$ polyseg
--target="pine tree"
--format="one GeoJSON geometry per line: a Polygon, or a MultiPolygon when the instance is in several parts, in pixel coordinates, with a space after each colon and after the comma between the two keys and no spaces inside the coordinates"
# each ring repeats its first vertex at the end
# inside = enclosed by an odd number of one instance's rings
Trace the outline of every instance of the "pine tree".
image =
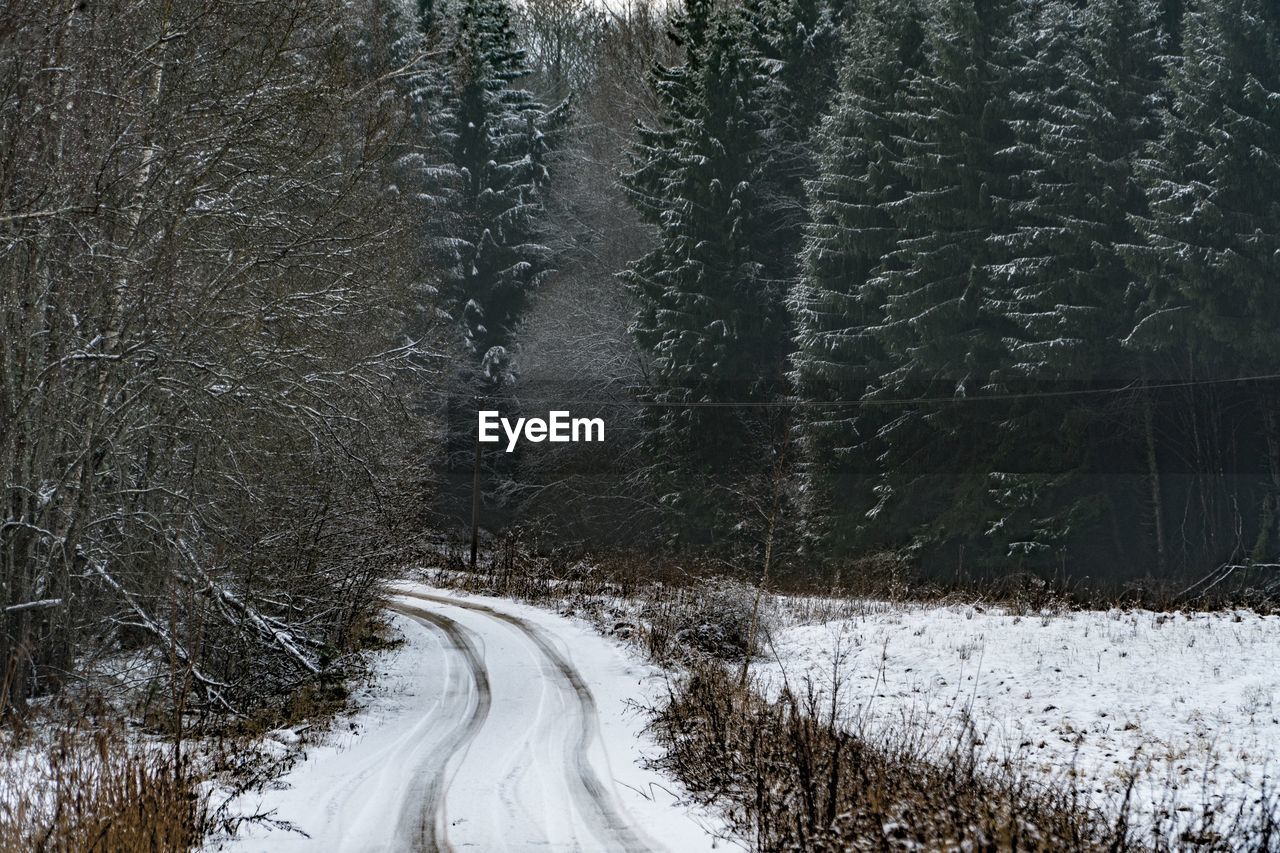
{"type": "Polygon", "coordinates": [[[1280,6],[1260,0],[1214,0],[1186,16],[1186,54],[1170,76],[1172,103],[1164,115],[1164,132],[1145,164],[1152,212],[1140,225],[1150,247],[1133,255],[1153,286],[1148,314],[1134,335],[1158,345],[1160,325],[1174,321],[1198,357],[1211,359],[1215,365],[1236,364],[1242,372],[1276,365],[1280,331],[1275,321],[1280,292],[1275,286],[1280,270],[1280,111],[1280,6]]]}
{"type": "Polygon", "coordinates": [[[654,408],[648,445],[657,461],[653,481],[664,501],[682,514],[690,536],[709,537],[725,509],[725,497],[716,493],[747,460],[743,453],[762,444],[753,434],[760,422],[738,403],[767,399],[767,390],[778,386],[785,343],[784,314],[777,286],[761,279],[757,248],[768,238],[758,214],[755,194],[762,154],[759,62],[750,50],[742,20],[731,11],[713,13],[707,2],[691,2],[674,30],[688,55],[682,67],[658,70],[653,81],[662,109],[662,127],[644,129],[632,156],[635,169],[624,177],[628,192],[640,213],[658,229],[659,246],[629,266],[623,277],[640,303],[632,334],[651,359],[649,396],[654,408]]]}
{"type": "MultiPolygon", "coordinates": [[[[1145,204],[1134,161],[1156,130],[1156,111],[1163,78],[1158,6],[1149,0],[1101,0],[1081,9],[1050,0],[1031,6],[1020,21],[1013,51],[1019,63],[1011,96],[1011,122],[1016,142],[1003,153],[1014,174],[1009,229],[988,239],[1001,259],[992,276],[1009,295],[1009,314],[1014,326],[1001,376],[1012,389],[1030,393],[1093,390],[1130,384],[1141,376],[1137,361],[1120,343],[1130,329],[1140,287],[1124,264],[1119,247],[1134,240],[1131,218],[1144,212],[1145,204]]],[[[1122,413],[1113,411],[1113,398],[1084,394],[1033,398],[1014,404],[1000,426],[1006,437],[1006,458],[1019,466],[993,477],[991,492],[1005,511],[997,522],[1003,544],[1026,556],[1059,557],[1071,542],[1082,546],[1088,538],[1113,546],[1110,528],[1121,520],[1107,518],[1105,536],[1095,529],[1125,498],[1085,484],[1078,475],[1115,466],[1117,457],[1138,453],[1134,446],[1098,440],[1122,413]]],[[[1142,557],[1094,549],[1093,558],[1142,557]]],[[[1141,528],[1138,519],[1126,514],[1124,524],[1141,528]]]]}
{"type": "Polygon", "coordinates": [[[847,52],[837,98],[818,135],[817,177],[809,185],[811,225],[807,228],[800,281],[790,301],[796,333],[791,380],[800,404],[796,432],[800,443],[805,512],[809,537],[838,552],[868,541],[863,529],[865,513],[873,503],[870,488],[874,461],[867,438],[876,432],[875,413],[855,405],[883,368],[884,355],[871,330],[883,320],[884,294],[868,283],[880,272],[881,262],[895,247],[898,233],[885,205],[902,200],[906,181],[892,168],[901,153],[893,115],[899,109],[898,93],[905,77],[918,63],[921,36],[918,11],[889,0],[873,0],[852,11],[847,52]]]}
{"type": "Polygon", "coordinates": [[[1011,228],[988,241],[1007,257],[997,272],[1013,296],[1019,329],[1007,375],[1039,380],[1093,380],[1109,373],[1120,382],[1132,379],[1132,368],[1117,366],[1123,359],[1120,344],[1134,307],[1135,283],[1118,248],[1133,241],[1132,217],[1146,209],[1142,187],[1135,173],[1135,159],[1155,134],[1159,93],[1163,82],[1156,6],[1146,0],[1101,0],[1078,12],[1057,2],[1044,2],[1022,27],[1020,52],[1027,58],[1014,77],[1012,125],[1017,143],[1009,148],[1011,163],[1020,166],[1021,195],[1012,205],[1011,228]]]}
{"type": "Polygon", "coordinates": [[[492,525],[510,482],[512,460],[508,454],[481,454],[475,437],[477,408],[500,409],[510,416],[516,406],[511,395],[517,365],[511,342],[531,292],[552,270],[553,252],[541,243],[543,205],[550,181],[548,161],[569,114],[567,104],[548,109],[522,86],[529,72],[506,0],[459,0],[449,4],[418,2],[415,26],[404,37],[423,57],[403,75],[419,150],[404,159],[406,170],[415,174],[425,212],[421,225],[427,264],[435,276],[424,288],[423,310],[443,313],[460,328],[460,362],[443,410],[446,464],[439,492],[444,512],[462,520],[471,517],[477,468],[482,485],[482,524],[492,525]]]}
{"type": "Polygon", "coordinates": [[[750,30],[752,47],[759,60],[763,84],[759,95],[763,120],[762,135],[766,159],[760,170],[762,179],[756,195],[759,215],[770,224],[771,238],[762,249],[763,276],[787,282],[794,277],[802,231],[808,218],[804,185],[816,176],[815,139],[818,124],[829,106],[836,85],[836,64],[841,52],[841,41],[827,5],[819,0],[747,0],[742,13],[750,30]]]}
{"type": "MultiPolygon", "coordinates": [[[[1273,373],[1280,360],[1280,156],[1280,5],[1273,0],[1206,0],[1183,17],[1183,55],[1169,76],[1170,105],[1163,115],[1163,132],[1143,164],[1151,213],[1138,222],[1144,242],[1130,251],[1129,260],[1145,281],[1147,298],[1128,343],[1166,365],[1181,365],[1177,378],[1198,381],[1273,373]]],[[[1235,557],[1242,529],[1255,558],[1273,559],[1280,550],[1280,403],[1274,382],[1256,382],[1247,386],[1190,388],[1187,417],[1202,429],[1238,436],[1245,448],[1205,447],[1198,435],[1185,440],[1186,455],[1203,478],[1221,483],[1229,452],[1268,460],[1263,474],[1225,496],[1213,482],[1197,487],[1206,507],[1216,495],[1230,510],[1204,512],[1204,553],[1190,557],[1200,564],[1235,557]],[[1235,409],[1226,422],[1228,404],[1235,409]]]]}
{"type": "Polygon", "coordinates": [[[550,271],[551,251],[538,243],[538,221],[549,176],[548,162],[553,136],[562,128],[568,110],[565,105],[549,110],[518,84],[529,73],[505,0],[462,0],[445,26],[446,63],[442,91],[430,123],[436,153],[424,171],[430,190],[443,207],[448,235],[436,238],[433,248],[444,271],[443,302],[462,322],[467,349],[494,379],[509,359],[506,349],[530,292],[550,271]]]}
{"type": "Polygon", "coordinates": [[[991,404],[965,401],[1003,392],[997,370],[1007,360],[1006,341],[1012,332],[1006,294],[993,278],[992,267],[1001,259],[987,238],[1008,228],[1009,166],[999,154],[1012,142],[1008,125],[1010,5],[1002,0],[937,0],[925,16],[924,67],[909,79],[902,109],[895,116],[901,153],[893,167],[907,182],[904,198],[882,204],[899,230],[899,239],[869,286],[884,294],[883,320],[871,329],[875,342],[887,355],[887,368],[866,399],[895,408],[877,434],[879,474],[872,516],[881,530],[918,548],[984,537],[996,513],[985,490],[988,465],[999,450],[999,432],[991,429],[991,404]],[[915,403],[909,401],[938,397],[943,403],[915,403]]]}

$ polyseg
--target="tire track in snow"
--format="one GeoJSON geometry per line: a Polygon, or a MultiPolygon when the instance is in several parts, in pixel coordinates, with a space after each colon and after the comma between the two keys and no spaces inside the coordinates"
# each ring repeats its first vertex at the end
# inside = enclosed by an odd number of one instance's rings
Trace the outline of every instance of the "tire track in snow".
{"type": "MultiPolygon", "coordinates": [[[[352,809],[351,802],[360,800],[363,790],[370,789],[384,794],[393,788],[394,769],[390,762],[396,757],[426,755],[436,749],[434,725],[440,716],[447,719],[457,716],[448,707],[448,698],[462,694],[457,684],[469,676],[457,672],[451,656],[441,655],[445,667],[442,682],[449,686],[424,709],[412,727],[395,739],[393,743],[369,754],[359,767],[325,793],[323,810],[325,817],[321,836],[346,839],[350,834],[357,834],[368,821],[376,819],[369,804],[352,809]]],[[[414,620],[438,640],[441,652],[445,650],[446,637],[434,624],[419,620],[414,620]]],[[[462,704],[470,703],[469,693],[462,704]]]]}
{"type": "Polygon", "coordinates": [[[449,764],[455,757],[464,758],[467,748],[483,727],[492,705],[492,694],[488,673],[481,653],[465,628],[452,619],[428,610],[392,603],[389,608],[440,631],[464,661],[470,673],[475,690],[476,700],[469,713],[455,726],[432,754],[429,761],[415,771],[414,782],[407,793],[407,806],[399,820],[398,837],[414,849],[429,851],[449,850],[445,804],[449,778],[449,764]]]}
{"type": "MultiPolygon", "coordinates": [[[[558,676],[564,690],[571,696],[577,709],[577,725],[572,748],[565,756],[565,771],[569,781],[579,789],[574,804],[580,813],[594,824],[593,828],[601,840],[610,842],[610,849],[638,853],[652,849],[618,807],[612,791],[600,778],[590,760],[590,751],[599,736],[599,724],[595,699],[584,679],[566,656],[557,649],[542,630],[521,618],[484,605],[457,599],[404,590],[396,590],[396,595],[478,613],[512,627],[530,641],[558,676]]],[[[399,605],[396,609],[418,616],[427,612],[399,605]]]]}

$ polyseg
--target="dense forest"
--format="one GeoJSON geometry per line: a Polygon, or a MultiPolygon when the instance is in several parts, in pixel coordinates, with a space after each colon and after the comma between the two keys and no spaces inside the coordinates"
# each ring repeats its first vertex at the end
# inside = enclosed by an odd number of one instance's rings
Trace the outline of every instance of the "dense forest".
{"type": "MultiPolygon", "coordinates": [[[[575,240],[538,299],[585,303],[575,330],[533,308],[520,331],[529,379],[579,382],[544,396],[596,400],[610,408],[621,443],[605,462],[548,468],[545,452],[530,449],[511,490],[537,496],[524,507],[562,532],[596,541],[755,548],[782,535],[801,572],[861,554],[889,551],[937,573],[1033,571],[1074,578],[1199,577],[1218,565],[1275,562],[1280,519],[1280,441],[1276,409],[1280,262],[1280,8],[1273,3],[1029,2],[775,2],[690,3],[671,13],[667,46],[646,76],[650,104],[626,138],[619,190],[647,228],[645,247],[618,274],[631,300],[619,304],[602,269],[585,282],[580,260],[613,241],[633,242],[631,222],[575,240]],[[629,376],[601,372],[611,361],[598,338],[614,342],[624,323],[635,345],[629,376]]],[[[559,170],[561,205],[580,200],[573,147],[559,170]]]]}
{"type": "Polygon", "coordinates": [[[486,536],[524,534],[541,547],[768,555],[814,578],[871,554],[891,554],[926,573],[1194,580],[1221,566],[1280,562],[1280,2],[1267,0],[771,0],[598,5],[582,0],[113,0],[105,3],[12,1],[0,13],[0,645],[8,707],[63,687],[95,655],[141,649],[217,709],[237,714],[335,665],[374,604],[377,582],[477,519],[486,536]],[[606,420],[603,444],[523,445],[514,454],[476,443],[476,411],[542,415],[556,408],[606,420]]]}

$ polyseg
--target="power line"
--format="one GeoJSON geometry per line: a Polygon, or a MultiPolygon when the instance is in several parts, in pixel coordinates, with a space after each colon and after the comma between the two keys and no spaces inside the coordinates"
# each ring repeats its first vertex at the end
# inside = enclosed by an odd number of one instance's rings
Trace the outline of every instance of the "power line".
{"type": "MultiPolygon", "coordinates": [[[[995,402],[1100,395],[1113,395],[1131,393],[1138,390],[1155,391],[1194,387],[1280,380],[1280,372],[1240,377],[1140,384],[1133,382],[1117,387],[967,396],[944,396],[816,401],[793,399],[786,400],[694,401],[683,402],[633,399],[565,398],[524,395],[515,390],[510,399],[524,403],[546,403],[568,406],[620,406],[646,408],[758,408],[762,409],[856,407],[881,407],[995,402]]],[[[478,396],[482,399],[501,399],[484,395],[456,395],[457,398],[478,396]]],[[[438,396],[448,399],[456,398],[441,391],[438,396]]]]}

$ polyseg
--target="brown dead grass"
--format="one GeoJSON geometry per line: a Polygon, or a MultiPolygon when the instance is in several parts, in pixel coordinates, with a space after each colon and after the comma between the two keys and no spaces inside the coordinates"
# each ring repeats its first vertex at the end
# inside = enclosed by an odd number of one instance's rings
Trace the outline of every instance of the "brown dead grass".
{"type": "Polygon", "coordinates": [[[198,788],[199,777],[187,760],[169,748],[131,747],[115,729],[79,725],[66,727],[52,736],[44,749],[31,745],[6,757],[5,771],[0,780],[0,852],[53,851],[60,853],[132,853],[193,850],[200,845],[208,829],[206,803],[198,788]]]}
{"type": "Polygon", "coordinates": [[[679,778],[696,798],[722,813],[736,832],[759,851],[1120,851],[1280,851],[1280,804],[1273,796],[1258,804],[1243,804],[1237,813],[1217,812],[1208,807],[1191,822],[1197,829],[1177,831],[1163,818],[1139,825],[1131,791],[1106,812],[1083,802],[1071,786],[1028,777],[1013,762],[996,769],[981,764],[975,747],[961,743],[924,755],[910,733],[899,739],[881,731],[873,741],[852,733],[836,716],[837,699],[811,688],[798,695],[787,691],[776,701],[767,700],[725,667],[704,661],[673,684],[665,707],[654,709],[651,728],[665,752],[654,764],[679,778]]]}
{"type": "MultiPolygon", "coordinates": [[[[1044,575],[1012,567],[983,575],[924,573],[908,558],[890,551],[874,551],[833,560],[791,554],[770,572],[770,592],[838,601],[869,599],[886,602],[931,604],[982,603],[1021,612],[1058,612],[1083,609],[1138,608],[1159,611],[1248,609],[1264,614],[1280,612],[1280,574],[1272,568],[1239,567],[1217,582],[1205,585],[1199,577],[1133,579],[1122,584],[1044,575]]],[[[546,580],[558,579],[589,587],[605,583],[628,594],[656,583],[668,586],[697,586],[709,580],[727,578],[747,583],[757,583],[761,571],[759,555],[691,549],[681,551],[613,550],[540,552],[521,531],[511,531],[483,551],[473,585],[486,586],[491,593],[535,601],[547,594],[546,580]]],[[[443,553],[427,555],[428,568],[464,571],[467,566],[465,544],[453,540],[443,553]]]]}
{"type": "Polygon", "coordinates": [[[769,702],[719,666],[707,665],[696,667],[672,692],[668,705],[656,711],[652,728],[666,751],[658,766],[680,778],[696,796],[718,807],[736,828],[760,851],[910,850],[1124,850],[1123,832],[1100,814],[1063,798],[1062,793],[1015,777],[992,778],[979,773],[974,755],[957,749],[941,761],[920,759],[904,747],[874,746],[833,724],[816,692],[803,697],[785,693],[779,701],[769,702]]]}

